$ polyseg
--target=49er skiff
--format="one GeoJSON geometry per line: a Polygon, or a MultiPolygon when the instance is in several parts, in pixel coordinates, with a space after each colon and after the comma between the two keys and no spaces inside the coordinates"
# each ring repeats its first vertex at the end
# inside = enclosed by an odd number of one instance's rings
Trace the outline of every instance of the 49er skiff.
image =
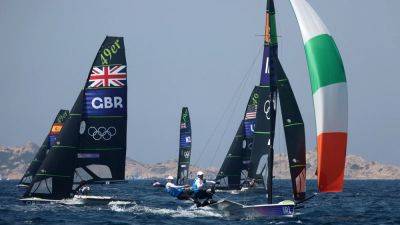
{"type": "Polygon", "coordinates": [[[51,146],[47,154],[34,176],[21,200],[25,202],[59,202],[63,203],[67,200],[73,200],[79,203],[107,203],[116,199],[106,196],[97,196],[79,195],[78,190],[84,185],[123,181],[125,174],[127,119],[127,70],[123,37],[106,37],[98,52],[91,68],[84,87],[71,110],[68,118],[65,122],[55,144],[51,146]]]}
{"type": "MultiPolygon", "coordinates": [[[[256,217],[293,216],[296,204],[293,200],[287,200],[272,205],[274,138],[277,100],[279,94],[282,116],[286,139],[294,199],[298,204],[307,200],[305,194],[306,170],[304,126],[302,118],[287,77],[278,58],[278,46],[275,19],[275,9],[273,0],[267,0],[266,21],[263,58],[260,85],[254,89],[246,111],[245,117],[241,124],[231,147],[216,179],[224,180],[234,188],[240,187],[241,175],[246,174],[248,178],[256,179],[261,176],[267,192],[267,204],[255,205],[246,205],[223,199],[209,206],[221,210],[230,215],[256,217]]],[[[320,18],[305,0],[290,0],[298,20],[304,41],[314,100],[318,135],[318,187],[320,192],[337,192],[342,190],[343,185],[345,154],[347,135],[347,91],[345,74],[341,58],[335,43],[320,18]]]]}

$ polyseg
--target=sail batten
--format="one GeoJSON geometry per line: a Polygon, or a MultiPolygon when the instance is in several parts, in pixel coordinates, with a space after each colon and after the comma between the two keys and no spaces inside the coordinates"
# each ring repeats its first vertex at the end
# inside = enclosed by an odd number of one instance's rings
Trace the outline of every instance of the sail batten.
{"type": "Polygon", "coordinates": [[[348,98],[346,78],[343,63],[338,49],[334,40],[325,25],[317,14],[307,1],[303,0],[291,0],[291,4],[296,15],[302,35],[304,44],[313,96],[316,119],[318,164],[317,172],[318,178],[318,189],[322,192],[340,192],[343,188],[347,140],[348,108],[348,98]]]}

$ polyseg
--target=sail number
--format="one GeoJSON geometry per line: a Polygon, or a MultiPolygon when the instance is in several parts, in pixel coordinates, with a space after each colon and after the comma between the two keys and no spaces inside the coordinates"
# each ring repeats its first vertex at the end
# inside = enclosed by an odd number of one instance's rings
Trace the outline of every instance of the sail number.
{"type": "Polygon", "coordinates": [[[103,65],[108,65],[110,60],[111,60],[113,56],[117,54],[118,51],[121,47],[119,41],[119,39],[117,39],[110,47],[106,48],[103,49],[100,55],[101,60],[103,65]]]}
{"type": "Polygon", "coordinates": [[[256,93],[255,92],[252,98],[252,105],[257,105],[257,102],[259,97],[260,96],[256,93]]]}
{"type": "Polygon", "coordinates": [[[64,111],[63,114],[60,115],[57,119],[57,123],[62,123],[62,121],[64,121],[69,115],[70,114],[66,111],[64,111]]]}

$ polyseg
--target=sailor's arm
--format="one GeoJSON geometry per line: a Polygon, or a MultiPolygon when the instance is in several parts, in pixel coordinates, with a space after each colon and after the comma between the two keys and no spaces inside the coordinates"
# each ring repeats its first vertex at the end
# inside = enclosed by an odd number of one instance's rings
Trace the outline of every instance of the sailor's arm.
{"type": "Polygon", "coordinates": [[[216,183],[217,182],[213,181],[206,180],[207,185],[208,184],[212,184],[215,185],[216,183]]]}
{"type": "Polygon", "coordinates": [[[171,184],[170,187],[173,188],[183,188],[186,186],[174,185],[176,184],[171,184]]]}

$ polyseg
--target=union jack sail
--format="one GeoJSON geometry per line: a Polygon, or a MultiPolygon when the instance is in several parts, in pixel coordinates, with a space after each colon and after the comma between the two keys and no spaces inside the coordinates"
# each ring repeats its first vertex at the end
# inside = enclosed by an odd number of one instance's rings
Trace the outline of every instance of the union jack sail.
{"type": "Polygon", "coordinates": [[[115,65],[111,66],[102,66],[98,67],[93,65],[92,70],[89,79],[89,88],[106,87],[121,87],[126,85],[127,74],[126,71],[126,66],[124,65],[115,65]]]}

